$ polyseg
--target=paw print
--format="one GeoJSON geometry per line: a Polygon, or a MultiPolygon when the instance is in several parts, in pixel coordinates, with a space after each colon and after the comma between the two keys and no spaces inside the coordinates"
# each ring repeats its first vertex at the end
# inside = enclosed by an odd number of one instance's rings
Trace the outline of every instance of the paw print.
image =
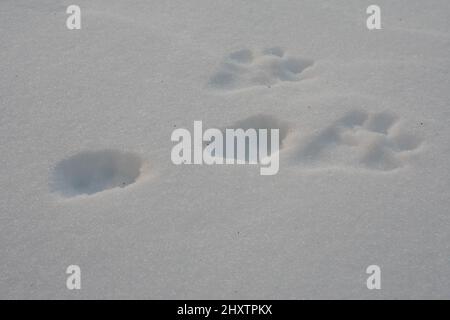
{"type": "Polygon", "coordinates": [[[381,171],[390,171],[404,166],[412,152],[418,149],[422,142],[419,138],[405,132],[399,126],[399,119],[394,115],[386,112],[376,113],[367,113],[363,111],[351,111],[331,125],[325,128],[317,135],[307,140],[306,144],[299,149],[296,157],[300,162],[318,167],[347,167],[362,168],[381,171]]]}
{"type": "Polygon", "coordinates": [[[209,85],[214,88],[224,90],[239,90],[256,86],[263,86],[270,87],[280,82],[289,81],[301,81],[300,74],[307,68],[313,65],[313,61],[308,59],[304,59],[286,55],[284,51],[278,47],[274,47],[263,50],[261,54],[256,54],[252,51],[247,49],[243,49],[232,53],[228,55],[222,64],[218,72],[213,75],[209,81],[209,85]]]}

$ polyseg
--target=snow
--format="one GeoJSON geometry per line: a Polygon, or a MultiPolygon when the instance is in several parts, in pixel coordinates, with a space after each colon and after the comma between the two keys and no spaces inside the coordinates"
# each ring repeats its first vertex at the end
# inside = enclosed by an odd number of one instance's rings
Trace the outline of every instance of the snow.
{"type": "Polygon", "coordinates": [[[43,1],[5,0],[0,2],[0,175],[2,183],[0,197],[0,299],[144,298],[159,299],[311,299],[450,298],[449,140],[450,2],[443,0],[375,1],[381,9],[382,29],[369,31],[366,27],[368,1],[352,0],[340,1],[240,0],[218,1],[127,1],[111,0],[43,1]],[[265,123],[254,123],[260,129],[289,125],[280,152],[280,170],[275,176],[261,176],[257,165],[174,165],[171,161],[171,134],[177,127],[192,130],[194,120],[201,120],[205,128],[232,128],[262,117],[265,123]],[[374,264],[381,267],[382,290],[367,290],[365,268],[374,264]],[[66,8],[73,3],[81,7],[82,30],[66,29],[66,8]],[[67,290],[65,270],[70,265],[81,266],[82,290],[67,290]]]}

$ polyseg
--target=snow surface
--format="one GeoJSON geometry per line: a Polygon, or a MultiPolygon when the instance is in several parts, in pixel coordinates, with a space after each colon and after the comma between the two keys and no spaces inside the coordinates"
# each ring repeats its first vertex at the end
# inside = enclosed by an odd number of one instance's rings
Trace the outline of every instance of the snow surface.
{"type": "Polygon", "coordinates": [[[254,0],[200,1],[38,0],[4,0],[0,2],[0,192],[0,299],[140,298],[171,299],[309,299],[450,298],[449,140],[450,132],[450,4],[449,0],[347,1],[254,0]],[[202,120],[205,127],[233,128],[249,119],[266,119],[259,127],[275,128],[281,123],[288,123],[280,154],[280,173],[262,177],[256,165],[173,165],[170,159],[172,131],[177,127],[192,130],[194,120],[202,120]],[[381,7],[382,30],[369,31],[366,27],[366,8],[374,2],[381,7]],[[66,267],[75,263],[82,269],[82,290],[66,289],[66,267]],[[367,290],[365,269],[372,264],[381,266],[382,290],[367,290]],[[81,7],[82,30],[66,29],[66,7],[75,3],[81,7]]]}

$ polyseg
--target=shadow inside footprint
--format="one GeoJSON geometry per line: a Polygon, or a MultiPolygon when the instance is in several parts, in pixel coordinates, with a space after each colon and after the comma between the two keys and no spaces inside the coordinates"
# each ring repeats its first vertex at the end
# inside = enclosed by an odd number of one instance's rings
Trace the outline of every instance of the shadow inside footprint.
{"type": "Polygon", "coordinates": [[[339,119],[312,138],[311,138],[310,142],[300,149],[298,153],[299,160],[303,162],[308,162],[313,161],[321,156],[322,153],[332,146],[336,146],[342,143],[341,131],[347,129],[351,129],[358,126],[362,126],[368,118],[368,114],[366,112],[357,110],[346,113],[343,117],[339,119]]]}
{"type": "Polygon", "coordinates": [[[55,191],[67,197],[71,197],[84,194],[91,195],[109,189],[118,187],[122,188],[135,182],[141,173],[142,161],[140,157],[135,154],[112,150],[104,150],[100,151],[88,151],[79,153],[58,163],[54,171],[52,186],[55,191]]]}
{"type": "Polygon", "coordinates": [[[229,59],[232,61],[239,63],[245,63],[243,64],[251,63],[253,60],[253,54],[251,50],[246,49],[242,49],[234,52],[229,55],[229,59]]]}
{"type": "Polygon", "coordinates": [[[389,149],[384,147],[382,144],[375,143],[367,147],[364,155],[361,160],[361,164],[365,167],[369,169],[384,171],[388,171],[393,170],[401,166],[401,162],[395,156],[394,152],[389,149]]]}
{"type": "Polygon", "coordinates": [[[389,129],[392,127],[397,120],[396,116],[392,114],[384,112],[380,113],[374,114],[368,119],[367,124],[367,129],[376,132],[378,132],[383,134],[387,134],[389,129]]]}
{"type": "Polygon", "coordinates": [[[346,127],[351,128],[358,126],[362,126],[364,124],[368,117],[368,113],[364,111],[356,110],[355,111],[351,111],[347,113],[341,118],[337,121],[335,123],[336,126],[342,126],[346,127]]]}

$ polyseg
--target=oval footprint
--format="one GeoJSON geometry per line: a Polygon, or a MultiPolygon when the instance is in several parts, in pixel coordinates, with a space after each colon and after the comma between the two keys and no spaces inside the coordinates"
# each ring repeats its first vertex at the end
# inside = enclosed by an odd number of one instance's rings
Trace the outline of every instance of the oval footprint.
{"type": "Polygon", "coordinates": [[[73,197],[79,195],[90,195],[107,190],[115,188],[123,188],[131,184],[135,183],[141,174],[143,163],[142,159],[136,154],[114,150],[103,150],[99,151],[87,151],[79,153],[67,159],[60,161],[55,167],[53,179],[53,190],[67,197],[73,197]]]}

